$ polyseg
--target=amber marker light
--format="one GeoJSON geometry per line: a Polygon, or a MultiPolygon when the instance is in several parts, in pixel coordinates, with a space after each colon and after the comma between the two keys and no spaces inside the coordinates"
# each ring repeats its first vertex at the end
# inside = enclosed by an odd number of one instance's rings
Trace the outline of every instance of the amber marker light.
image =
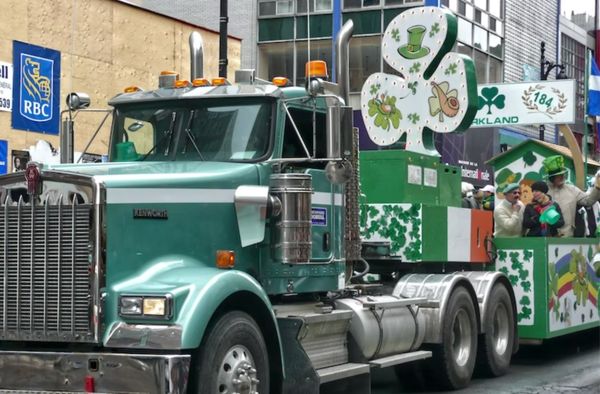
{"type": "Polygon", "coordinates": [[[208,79],[204,78],[197,78],[192,81],[192,85],[195,87],[210,86],[210,82],[208,79]]]}
{"type": "Polygon", "coordinates": [[[142,89],[140,87],[136,86],[129,86],[124,89],[124,93],[132,93],[142,91],[142,89]]]}
{"type": "Polygon", "coordinates": [[[222,77],[220,77],[212,79],[212,85],[216,86],[229,85],[229,83],[226,78],[222,77]]]}
{"type": "Polygon", "coordinates": [[[178,77],[179,76],[177,72],[173,71],[165,70],[160,72],[160,76],[170,76],[174,75],[178,77]]]}
{"type": "Polygon", "coordinates": [[[325,61],[319,60],[315,60],[306,63],[305,70],[305,76],[308,78],[328,78],[327,65],[325,61]]]}
{"type": "Polygon", "coordinates": [[[188,87],[190,86],[190,82],[186,80],[176,80],[174,83],[174,87],[177,88],[183,88],[188,87]]]}
{"type": "Polygon", "coordinates": [[[289,82],[288,78],[284,77],[275,77],[272,79],[272,83],[276,86],[281,87],[287,86],[289,82]]]}
{"type": "Polygon", "coordinates": [[[235,252],[228,250],[217,250],[216,257],[216,264],[217,268],[224,269],[230,269],[234,267],[235,263],[235,252]]]}

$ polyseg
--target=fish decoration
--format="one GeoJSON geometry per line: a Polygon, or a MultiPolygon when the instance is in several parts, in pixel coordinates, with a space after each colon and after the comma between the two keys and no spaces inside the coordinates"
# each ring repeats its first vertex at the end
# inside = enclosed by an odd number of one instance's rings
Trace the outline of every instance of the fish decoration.
{"type": "Polygon", "coordinates": [[[449,82],[443,82],[439,84],[433,81],[431,81],[433,96],[428,98],[429,104],[429,108],[431,116],[435,116],[439,114],[439,121],[444,122],[444,116],[453,117],[458,113],[460,106],[458,98],[458,92],[455,88],[449,91],[449,82]]]}

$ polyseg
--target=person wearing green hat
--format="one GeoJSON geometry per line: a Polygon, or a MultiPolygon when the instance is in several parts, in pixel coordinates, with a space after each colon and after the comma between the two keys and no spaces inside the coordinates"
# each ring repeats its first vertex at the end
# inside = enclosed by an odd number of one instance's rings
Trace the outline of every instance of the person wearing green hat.
{"type": "Polygon", "coordinates": [[[494,237],[518,237],[522,235],[522,229],[524,205],[519,199],[520,195],[519,183],[511,183],[503,188],[504,199],[499,201],[496,205],[494,211],[494,237]]]}
{"type": "Polygon", "coordinates": [[[526,206],[523,216],[523,225],[524,235],[529,237],[540,236],[558,236],[558,229],[564,225],[564,221],[560,207],[556,202],[553,202],[551,197],[547,195],[549,189],[547,184],[543,181],[537,181],[530,186],[533,194],[532,202],[526,206]]]}
{"type": "Polygon", "coordinates": [[[548,195],[561,207],[564,220],[564,224],[558,231],[558,236],[571,237],[574,235],[576,211],[577,205],[586,206],[590,206],[600,200],[600,171],[596,174],[594,187],[590,188],[587,193],[582,191],[576,186],[566,182],[566,176],[567,170],[564,163],[564,158],[559,155],[547,157],[542,163],[548,180],[548,195]]]}

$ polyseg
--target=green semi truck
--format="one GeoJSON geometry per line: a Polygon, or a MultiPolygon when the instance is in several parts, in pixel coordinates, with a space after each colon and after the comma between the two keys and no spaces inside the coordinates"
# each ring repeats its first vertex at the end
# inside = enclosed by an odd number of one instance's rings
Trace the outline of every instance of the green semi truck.
{"type": "Polygon", "coordinates": [[[409,363],[423,364],[443,388],[462,388],[469,383],[476,364],[490,376],[504,375],[518,346],[516,297],[507,274],[492,270],[486,240],[492,235],[491,213],[460,208],[460,169],[444,164],[430,151],[430,131],[466,130],[474,115],[474,70],[471,60],[448,52],[456,37],[456,18],[446,10],[429,6],[404,12],[391,23],[383,42],[402,58],[389,60],[400,68],[422,62],[411,81],[378,75],[366,82],[363,91],[363,117],[375,141],[387,149],[360,153],[348,97],[348,43],[352,34],[352,22],[343,27],[336,42],[339,70],[335,70],[337,83],[327,82],[324,63],[310,63],[305,87],[293,87],[283,77],[270,82],[258,80],[250,70],[240,70],[233,85],[223,79],[207,82],[197,65],[189,83],[173,73],[162,73],[157,90],[130,89],[110,100],[113,111],[108,163],[44,165],[30,162],[25,172],[0,177],[0,389],[34,391],[252,393],[369,393],[371,370],[398,366],[409,363]],[[414,125],[392,137],[403,121],[414,125]],[[402,84],[406,96],[391,93],[402,84]]]}

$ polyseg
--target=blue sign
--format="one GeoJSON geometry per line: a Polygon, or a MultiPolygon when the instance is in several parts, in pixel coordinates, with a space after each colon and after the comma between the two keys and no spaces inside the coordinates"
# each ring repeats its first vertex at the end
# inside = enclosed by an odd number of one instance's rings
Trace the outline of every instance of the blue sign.
{"type": "Polygon", "coordinates": [[[13,80],[13,97],[12,128],[57,135],[59,131],[59,125],[60,65],[60,52],[58,51],[13,40],[13,61],[14,65],[13,80]]]}
{"type": "Polygon", "coordinates": [[[325,208],[312,208],[311,222],[313,226],[327,226],[327,209],[325,208]]]}
{"type": "Polygon", "coordinates": [[[0,174],[6,174],[7,172],[7,166],[8,146],[8,142],[5,140],[0,140],[0,174]]]}

